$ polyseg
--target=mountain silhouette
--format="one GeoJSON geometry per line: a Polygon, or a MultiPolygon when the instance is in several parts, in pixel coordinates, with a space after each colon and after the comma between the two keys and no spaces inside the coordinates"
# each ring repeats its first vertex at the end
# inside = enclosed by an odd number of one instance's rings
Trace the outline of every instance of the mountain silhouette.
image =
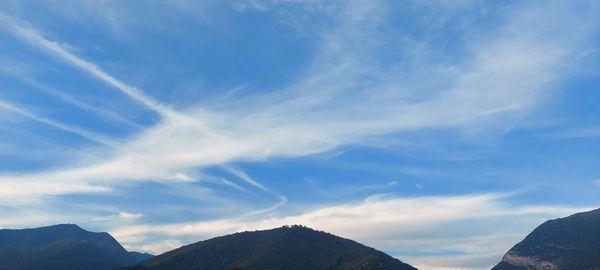
{"type": "Polygon", "coordinates": [[[0,230],[0,269],[7,270],[109,270],[139,262],[141,257],[132,255],[128,252],[108,233],[96,233],[87,231],[73,224],[63,224],[31,229],[10,230],[6,229],[0,230]]]}
{"type": "Polygon", "coordinates": [[[575,214],[568,217],[551,220],[544,223],[538,227],[522,241],[509,250],[498,265],[491,270],[596,270],[600,269],[600,209],[575,214]]]}
{"type": "Polygon", "coordinates": [[[134,252],[129,252],[129,253],[132,257],[135,263],[139,263],[143,261],[147,260],[155,256],[153,255],[148,253],[134,252]]]}
{"type": "Polygon", "coordinates": [[[152,258],[136,266],[123,268],[130,270],[308,270],[414,270],[417,269],[396,259],[384,253],[350,240],[338,237],[331,234],[300,226],[283,227],[269,230],[237,233],[231,235],[223,236],[185,246],[152,258]]]}

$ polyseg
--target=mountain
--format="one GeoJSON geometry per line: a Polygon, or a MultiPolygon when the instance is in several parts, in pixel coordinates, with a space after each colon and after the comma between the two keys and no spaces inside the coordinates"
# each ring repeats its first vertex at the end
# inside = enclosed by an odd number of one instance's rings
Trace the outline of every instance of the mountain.
{"type": "Polygon", "coordinates": [[[151,258],[155,256],[153,255],[148,253],[134,252],[129,252],[133,259],[135,264],[142,262],[151,258]]]}
{"type": "Polygon", "coordinates": [[[9,230],[0,230],[0,270],[37,270],[41,269],[48,270],[108,270],[134,264],[138,261],[131,255],[108,233],[97,233],[86,231],[74,224],[64,224],[31,229],[9,230]]]}
{"type": "Polygon", "coordinates": [[[600,209],[591,211],[572,215],[568,217],[547,221],[538,227],[521,242],[516,245],[506,253],[501,262],[491,270],[600,270],[600,209]]]}
{"type": "Polygon", "coordinates": [[[280,228],[262,231],[244,232],[215,238],[185,246],[152,258],[136,266],[123,268],[129,270],[268,270],[388,270],[415,270],[417,269],[396,259],[384,253],[350,240],[338,237],[328,233],[317,231],[301,226],[285,226],[280,228]]]}

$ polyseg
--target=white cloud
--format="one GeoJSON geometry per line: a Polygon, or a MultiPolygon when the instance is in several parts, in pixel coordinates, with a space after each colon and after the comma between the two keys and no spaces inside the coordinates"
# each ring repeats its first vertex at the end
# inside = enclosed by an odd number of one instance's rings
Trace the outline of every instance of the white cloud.
{"type": "Polygon", "coordinates": [[[53,127],[61,130],[75,134],[94,142],[107,146],[115,148],[118,147],[118,143],[115,141],[98,134],[91,132],[85,130],[75,126],[73,126],[37,115],[22,108],[16,106],[0,99],[0,108],[25,117],[30,119],[53,127]]]}
{"type": "Polygon", "coordinates": [[[126,118],[111,110],[95,105],[87,103],[71,96],[63,92],[36,81],[31,78],[31,75],[15,74],[11,75],[18,77],[22,81],[27,84],[37,89],[54,96],[57,97],[63,101],[71,104],[82,109],[96,114],[103,117],[114,121],[120,123],[136,128],[142,128],[142,126],[131,120],[126,118]]]}
{"type": "MultiPolygon", "coordinates": [[[[359,5],[349,4],[335,12],[338,21],[330,28],[322,29],[321,43],[312,64],[295,83],[269,94],[260,93],[234,99],[221,99],[217,105],[207,102],[184,110],[172,109],[147,95],[142,90],[121,81],[98,65],[75,54],[58,40],[49,40],[44,33],[14,18],[0,14],[3,27],[30,44],[100,80],[159,113],[161,121],[126,141],[101,161],[36,173],[0,174],[0,201],[5,205],[34,201],[47,196],[88,192],[107,192],[128,181],[159,181],[194,182],[196,168],[233,162],[263,160],[275,157],[293,157],[323,152],[345,144],[360,143],[383,135],[432,129],[457,129],[471,132],[485,130],[501,131],[520,125],[522,120],[554,96],[554,83],[569,76],[572,56],[587,44],[586,39],[597,31],[597,5],[581,12],[566,2],[557,2],[546,5],[524,4],[503,18],[499,27],[486,29],[487,34],[476,33],[464,43],[466,53],[455,62],[444,62],[408,45],[398,43],[394,49],[401,52],[403,59],[391,59],[394,63],[380,63],[372,57],[380,43],[377,30],[387,19],[383,2],[366,1],[359,5]]],[[[448,269],[449,264],[464,269],[480,269],[487,266],[543,220],[576,212],[583,209],[563,207],[515,206],[501,202],[501,196],[492,194],[466,196],[401,198],[397,197],[371,197],[365,201],[318,208],[299,214],[275,214],[288,201],[283,195],[273,193],[279,198],[275,206],[233,219],[221,219],[180,224],[150,224],[118,228],[111,230],[127,247],[155,253],[177,247],[194,237],[201,238],[242,230],[259,229],[299,223],[355,239],[392,253],[416,249],[429,252],[442,252],[441,248],[465,252],[451,259],[397,255],[427,269],[448,269]]],[[[268,188],[239,171],[229,171],[252,186],[270,192],[268,188]]],[[[138,221],[136,214],[124,212],[113,217],[138,221]]],[[[217,179],[222,183],[243,190],[242,186],[225,179],[217,179]]],[[[61,126],[84,135],[79,129],[61,126]]]]}
{"type": "Polygon", "coordinates": [[[321,207],[294,215],[268,214],[207,221],[170,224],[153,224],[129,226],[113,229],[111,232],[115,237],[129,246],[142,250],[149,237],[176,239],[191,242],[215,236],[246,230],[268,229],[284,225],[299,224],[326,231],[361,242],[386,251],[405,260],[413,261],[424,266],[429,263],[424,269],[435,269],[429,267],[444,267],[455,266],[481,268],[498,261],[507,250],[535,227],[547,219],[563,216],[590,209],[581,207],[539,206],[532,205],[516,206],[505,203],[507,196],[499,194],[483,194],[479,195],[451,196],[398,197],[384,195],[372,196],[360,202],[321,207]],[[426,255],[421,256],[403,255],[418,252],[432,252],[454,251],[464,255],[452,255],[453,264],[444,259],[444,256],[426,255]]]}
{"type": "Polygon", "coordinates": [[[129,222],[138,220],[142,218],[144,214],[138,213],[133,213],[121,211],[121,212],[112,215],[101,217],[92,218],[92,221],[97,222],[129,222]]]}
{"type": "Polygon", "coordinates": [[[266,192],[271,193],[273,192],[271,190],[255,180],[242,171],[228,166],[226,166],[225,169],[232,174],[243,180],[247,183],[266,192]]]}
{"type": "Polygon", "coordinates": [[[93,63],[85,60],[72,53],[62,44],[47,39],[43,36],[35,29],[18,22],[15,18],[10,17],[6,14],[0,13],[0,21],[4,27],[29,43],[42,49],[62,60],[67,62],[110,85],[133,99],[162,114],[169,113],[168,109],[143,93],[138,89],[127,84],[115,78],[93,63]]]}
{"type": "Polygon", "coordinates": [[[160,254],[164,252],[166,250],[172,250],[180,247],[184,244],[180,241],[176,240],[161,240],[163,241],[158,241],[147,244],[142,246],[136,247],[129,246],[127,245],[123,245],[127,250],[131,251],[135,251],[144,252],[152,254],[160,254]]]}
{"type": "Polygon", "coordinates": [[[9,175],[8,180],[0,179],[2,183],[0,186],[0,203],[6,205],[16,205],[38,199],[42,195],[60,195],[68,193],[102,193],[112,191],[109,187],[91,184],[84,181],[72,182],[61,181],[52,179],[48,181],[25,181],[21,182],[12,180],[15,178],[18,179],[18,177],[10,177],[9,175]]]}
{"type": "MultiPolygon", "coordinates": [[[[505,129],[519,124],[519,120],[542,104],[550,95],[551,83],[566,76],[565,63],[589,33],[590,29],[576,30],[558,28],[568,32],[569,40],[557,39],[558,35],[550,30],[564,23],[589,22],[585,16],[574,16],[570,13],[558,14],[551,8],[533,8],[515,13],[497,33],[473,40],[471,55],[449,73],[435,69],[440,63],[427,62],[412,68],[429,70],[451,84],[435,90],[422,88],[420,82],[408,80],[395,72],[362,56],[371,51],[370,43],[357,40],[368,36],[373,27],[384,22],[385,17],[371,20],[382,12],[379,6],[348,8],[343,14],[340,22],[324,40],[321,51],[304,77],[280,92],[266,96],[256,95],[224,103],[215,108],[208,106],[179,111],[168,109],[139,90],[120,81],[91,62],[84,60],[63,48],[59,43],[45,39],[37,30],[17,24],[8,18],[3,19],[11,29],[31,43],[72,64],[113,86],[134,99],[161,113],[162,121],[129,140],[106,161],[81,167],[30,175],[13,175],[0,177],[2,182],[19,182],[56,181],[74,183],[92,181],[99,185],[112,185],[116,181],[156,179],[180,181],[180,176],[195,168],[243,160],[262,160],[278,156],[299,156],[326,151],[341,145],[360,142],[371,137],[393,133],[434,128],[459,128],[467,130],[491,129],[505,129]],[[549,16],[553,19],[546,26],[528,27],[531,21],[542,21],[549,16]],[[552,21],[568,16],[568,21],[552,21]]],[[[31,190],[32,194],[44,194],[43,190],[31,190]]]]}
{"type": "Polygon", "coordinates": [[[115,216],[119,218],[119,219],[126,220],[134,220],[139,219],[143,217],[143,215],[139,213],[138,213],[120,212],[115,216]]]}

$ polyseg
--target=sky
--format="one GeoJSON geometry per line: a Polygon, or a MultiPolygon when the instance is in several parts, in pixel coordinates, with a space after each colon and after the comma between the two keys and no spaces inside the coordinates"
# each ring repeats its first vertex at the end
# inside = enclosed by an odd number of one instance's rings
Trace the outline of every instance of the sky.
{"type": "Polygon", "coordinates": [[[362,242],[424,270],[487,269],[498,262],[505,252],[543,221],[599,207],[600,191],[600,19],[600,4],[596,1],[440,1],[432,0],[382,1],[242,0],[222,1],[123,1],[111,0],[93,1],[5,0],[0,8],[0,228],[21,228],[73,222],[91,231],[108,231],[129,250],[159,254],[182,245],[234,232],[300,224],[362,242]]]}

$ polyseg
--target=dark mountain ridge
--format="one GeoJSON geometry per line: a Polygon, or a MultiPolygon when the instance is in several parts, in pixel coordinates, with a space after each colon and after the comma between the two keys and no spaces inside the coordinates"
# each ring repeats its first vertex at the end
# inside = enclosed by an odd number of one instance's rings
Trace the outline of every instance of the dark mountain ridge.
{"type": "MultiPolygon", "coordinates": [[[[417,269],[384,253],[351,240],[301,226],[287,226],[269,230],[237,233],[202,241],[176,249],[155,257],[149,254],[126,251],[110,234],[89,232],[73,224],[63,224],[32,229],[0,230],[0,270],[31,270],[35,269],[56,270],[228,270],[305,270],[412,270],[417,269]]],[[[547,221],[539,226],[522,241],[509,250],[500,263],[491,270],[600,270],[600,208],[589,212],[579,213],[567,217],[547,221]]]]}
{"type": "Polygon", "coordinates": [[[600,208],[589,212],[578,213],[567,217],[547,221],[538,227],[522,241],[509,250],[498,265],[491,270],[600,270],[600,208]]]}
{"type": "Polygon", "coordinates": [[[143,261],[147,260],[153,257],[154,257],[154,255],[147,253],[145,253],[132,251],[128,253],[132,256],[132,257],[135,262],[135,263],[139,263],[143,261]]]}
{"type": "Polygon", "coordinates": [[[130,270],[225,270],[231,269],[250,270],[307,270],[415,270],[417,269],[396,259],[382,252],[350,240],[300,226],[283,227],[269,230],[237,233],[231,235],[223,236],[199,242],[176,249],[150,259],[136,266],[123,268],[130,270]]]}
{"type": "Polygon", "coordinates": [[[98,233],[86,231],[73,224],[63,224],[38,228],[13,230],[9,229],[0,230],[0,270],[31,270],[35,269],[54,270],[108,270],[140,262],[128,252],[109,234],[104,232],[98,233]]]}

